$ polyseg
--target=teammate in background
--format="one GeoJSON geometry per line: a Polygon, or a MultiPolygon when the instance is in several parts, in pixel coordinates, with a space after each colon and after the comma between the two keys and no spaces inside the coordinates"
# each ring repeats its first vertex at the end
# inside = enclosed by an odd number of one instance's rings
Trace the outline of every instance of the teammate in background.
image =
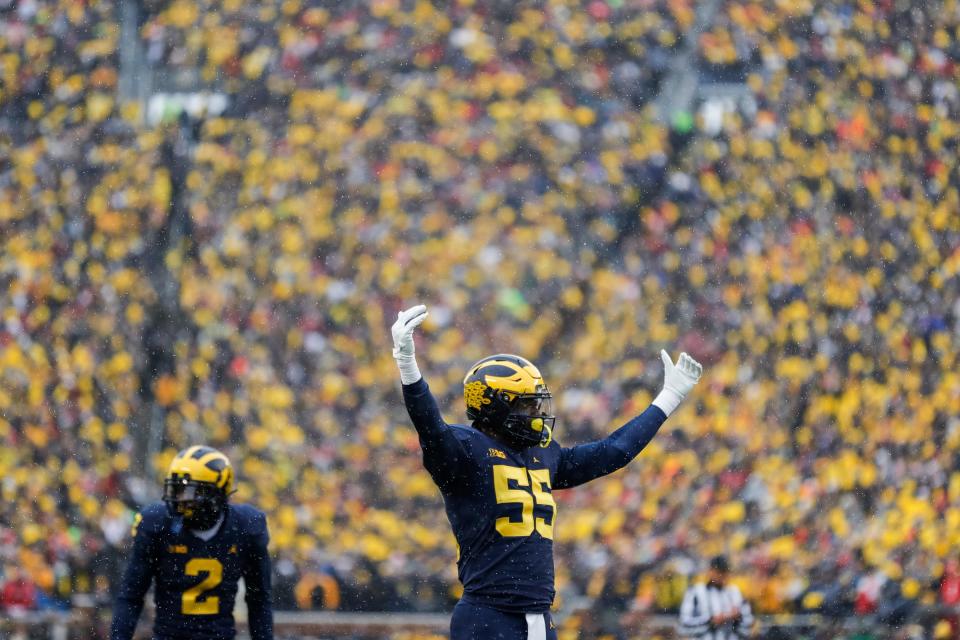
{"type": "Polygon", "coordinates": [[[245,581],[251,640],[273,640],[267,519],[261,511],[246,505],[228,503],[234,480],[233,468],[224,454],[210,447],[194,446],[179,452],[170,465],[164,484],[163,502],[150,505],[137,516],[133,529],[133,550],[115,605],[110,640],[131,640],[151,582],[155,583],[156,613],[153,634],[154,640],[231,640],[236,634],[233,611],[239,578],[245,581]]]}
{"type": "Polygon", "coordinates": [[[754,622],[750,605],[745,601],[739,589],[734,584],[727,584],[729,573],[729,567],[726,557],[718,556],[711,560],[706,584],[702,583],[694,584],[687,589],[680,610],[680,631],[683,636],[695,638],[699,640],[729,640],[750,637],[754,622]]]}
{"type": "Polygon", "coordinates": [[[665,367],[665,386],[648,409],[603,440],[569,448],[560,447],[552,438],[555,418],[551,412],[551,394],[536,366],[516,355],[492,355],[471,366],[464,381],[465,410],[473,426],[446,424],[415,360],[412,332],[427,316],[426,306],[419,305],[399,313],[391,331],[407,409],[419,436],[425,467],[439,487],[459,549],[458,573],[465,590],[452,615],[450,640],[554,640],[557,636],[549,612],[554,596],[553,544],[556,506],[551,491],[578,486],[624,467],[642,450],[701,377],[702,367],[684,352],[675,365],[665,351],[660,353],[665,367]]]}

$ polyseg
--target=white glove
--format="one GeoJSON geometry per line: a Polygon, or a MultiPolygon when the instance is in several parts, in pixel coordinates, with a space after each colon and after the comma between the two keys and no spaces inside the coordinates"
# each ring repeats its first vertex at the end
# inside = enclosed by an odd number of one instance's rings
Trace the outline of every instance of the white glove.
{"type": "Polygon", "coordinates": [[[413,331],[429,315],[425,305],[420,304],[398,313],[398,318],[391,328],[394,345],[393,356],[396,360],[400,371],[401,381],[403,385],[412,384],[422,377],[415,359],[415,348],[413,338],[413,331]]]}
{"type": "Polygon", "coordinates": [[[661,358],[664,364],[664,387],[652,403],[663,410],[668,417],[699,381],[702,374],[702,366],[685,352],[681,354],[675,366],[666,350],[661,350],[661,358]]]}

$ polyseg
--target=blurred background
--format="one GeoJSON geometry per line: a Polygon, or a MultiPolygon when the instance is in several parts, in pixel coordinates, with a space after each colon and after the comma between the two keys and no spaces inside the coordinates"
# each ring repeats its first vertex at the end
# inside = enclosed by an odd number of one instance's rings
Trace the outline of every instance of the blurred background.
{"type": "Polygon", "coordinates": [[[461,379],[470,363],[491,352],[518,352],[538,364],[556,398],[558,439],[566,445],[599,438],[646,407],[662,381],[658,350],[687,351],[705,365],[705,380],[636,462],[610,478],[559,494],[557,614],[563,639],[669,637],[684,590],[722,552],[770,638],[956,638],[960,593],[960,171],[960,7],[955,0],[436,0],[0,0],[0,609],[10,637],[102,638],[137,509],[158,498],[164,469],[177,449],[203,442],[227,452],[237,469],[239,494],[270,517],[279,637],[440,638],[458,591],[453,537],[403,407],[388,331],[398,309],[423,301],[432,311],[418,342],[419,361],[450,422],[464,422],[461,379]]]}

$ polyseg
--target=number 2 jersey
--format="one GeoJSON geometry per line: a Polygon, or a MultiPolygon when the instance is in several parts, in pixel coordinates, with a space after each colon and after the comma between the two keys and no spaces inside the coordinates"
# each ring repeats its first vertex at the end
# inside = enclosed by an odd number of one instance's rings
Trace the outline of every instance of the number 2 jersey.
{"type": "Polygon", "coordinates": [[[145,508],[138,516],[134,528],[133,549],[115,604],[110,640],[128,640],[132,639],[151,581],[155,586],[156,612],[153,635],[154,640],[232,640],[236,634],[233,612],[239,579],[243,578],[245,582],[251,640],[272,640],[271,582],[270,563],[267,548],[269,538],[265,514],[255,508],[240,504],[228,504],[222,524],[216,534],[207,542],[182,526],[182,521],[169,515],[164,503],[155,503],[145,508]]]}
{"type": "Polygon", "coordinates": [[[603,440],[567,448],[552,441],[549,446],[514,450],[471,426],[446,424],[424,378],[403,388],[404,401],[420,440],[425,467],[441,490],[446,512],[459,547],[458,574],[464,588],[464,601],[508,612],[537,613],[549,610],[555,595],[553,553],[553,543],[556,507],[551,491],[574,487],[622,468],[643,449],[666,419],[664,411],[653,405],[603,440]]]}

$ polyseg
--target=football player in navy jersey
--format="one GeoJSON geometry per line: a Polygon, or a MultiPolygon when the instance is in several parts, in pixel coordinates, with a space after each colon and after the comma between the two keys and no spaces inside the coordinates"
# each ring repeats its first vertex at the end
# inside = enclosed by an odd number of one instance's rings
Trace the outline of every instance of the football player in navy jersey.
{"type": "Polygon", "coordinates": [[[148,506],[137,516],[133,529],[133,550],[116,600],[111,631],[111,640],[131,640],[151,582],[155,585],[156,612],[152,640],[232,640],[236,634],[233,612],[239,578],[245,582],[251,640],[272,640],[271,573],[267,547],[269,539],[265,514],[249,505],[229,504],[234,478],[232,466],[224,454],[210,447],[194,446],[179,452],[170,465],[164,484],[163,501],[148,506]]]}
{"type": "Polygon", "coordinates": [[[675,365],[665,350],[660,353],[666,373],[663,389],[646,410],[602,440],[572,447],[561,447],[553,438],[552,396],[537,367],[521,356],[502,354],[490,356],[471,366],[464,380],[464,397],[471,426],[445,423],[436,402],[418,368],[414,352],[413,331],[427,316],[426,306],[419,305],[400,312],[392,330],[395,358],[399,367],[405,404],[419,436],[425,466],[439,488],[459,548],[458,571],[464,590],[451,619],[451,640],[556,640],[556,632],[549,613],[554,597],[553,542],[557,508],[551,491],[578,486],[624,467],[644,448],[701,377],[702,367],[684,352],[675,365]]]}

